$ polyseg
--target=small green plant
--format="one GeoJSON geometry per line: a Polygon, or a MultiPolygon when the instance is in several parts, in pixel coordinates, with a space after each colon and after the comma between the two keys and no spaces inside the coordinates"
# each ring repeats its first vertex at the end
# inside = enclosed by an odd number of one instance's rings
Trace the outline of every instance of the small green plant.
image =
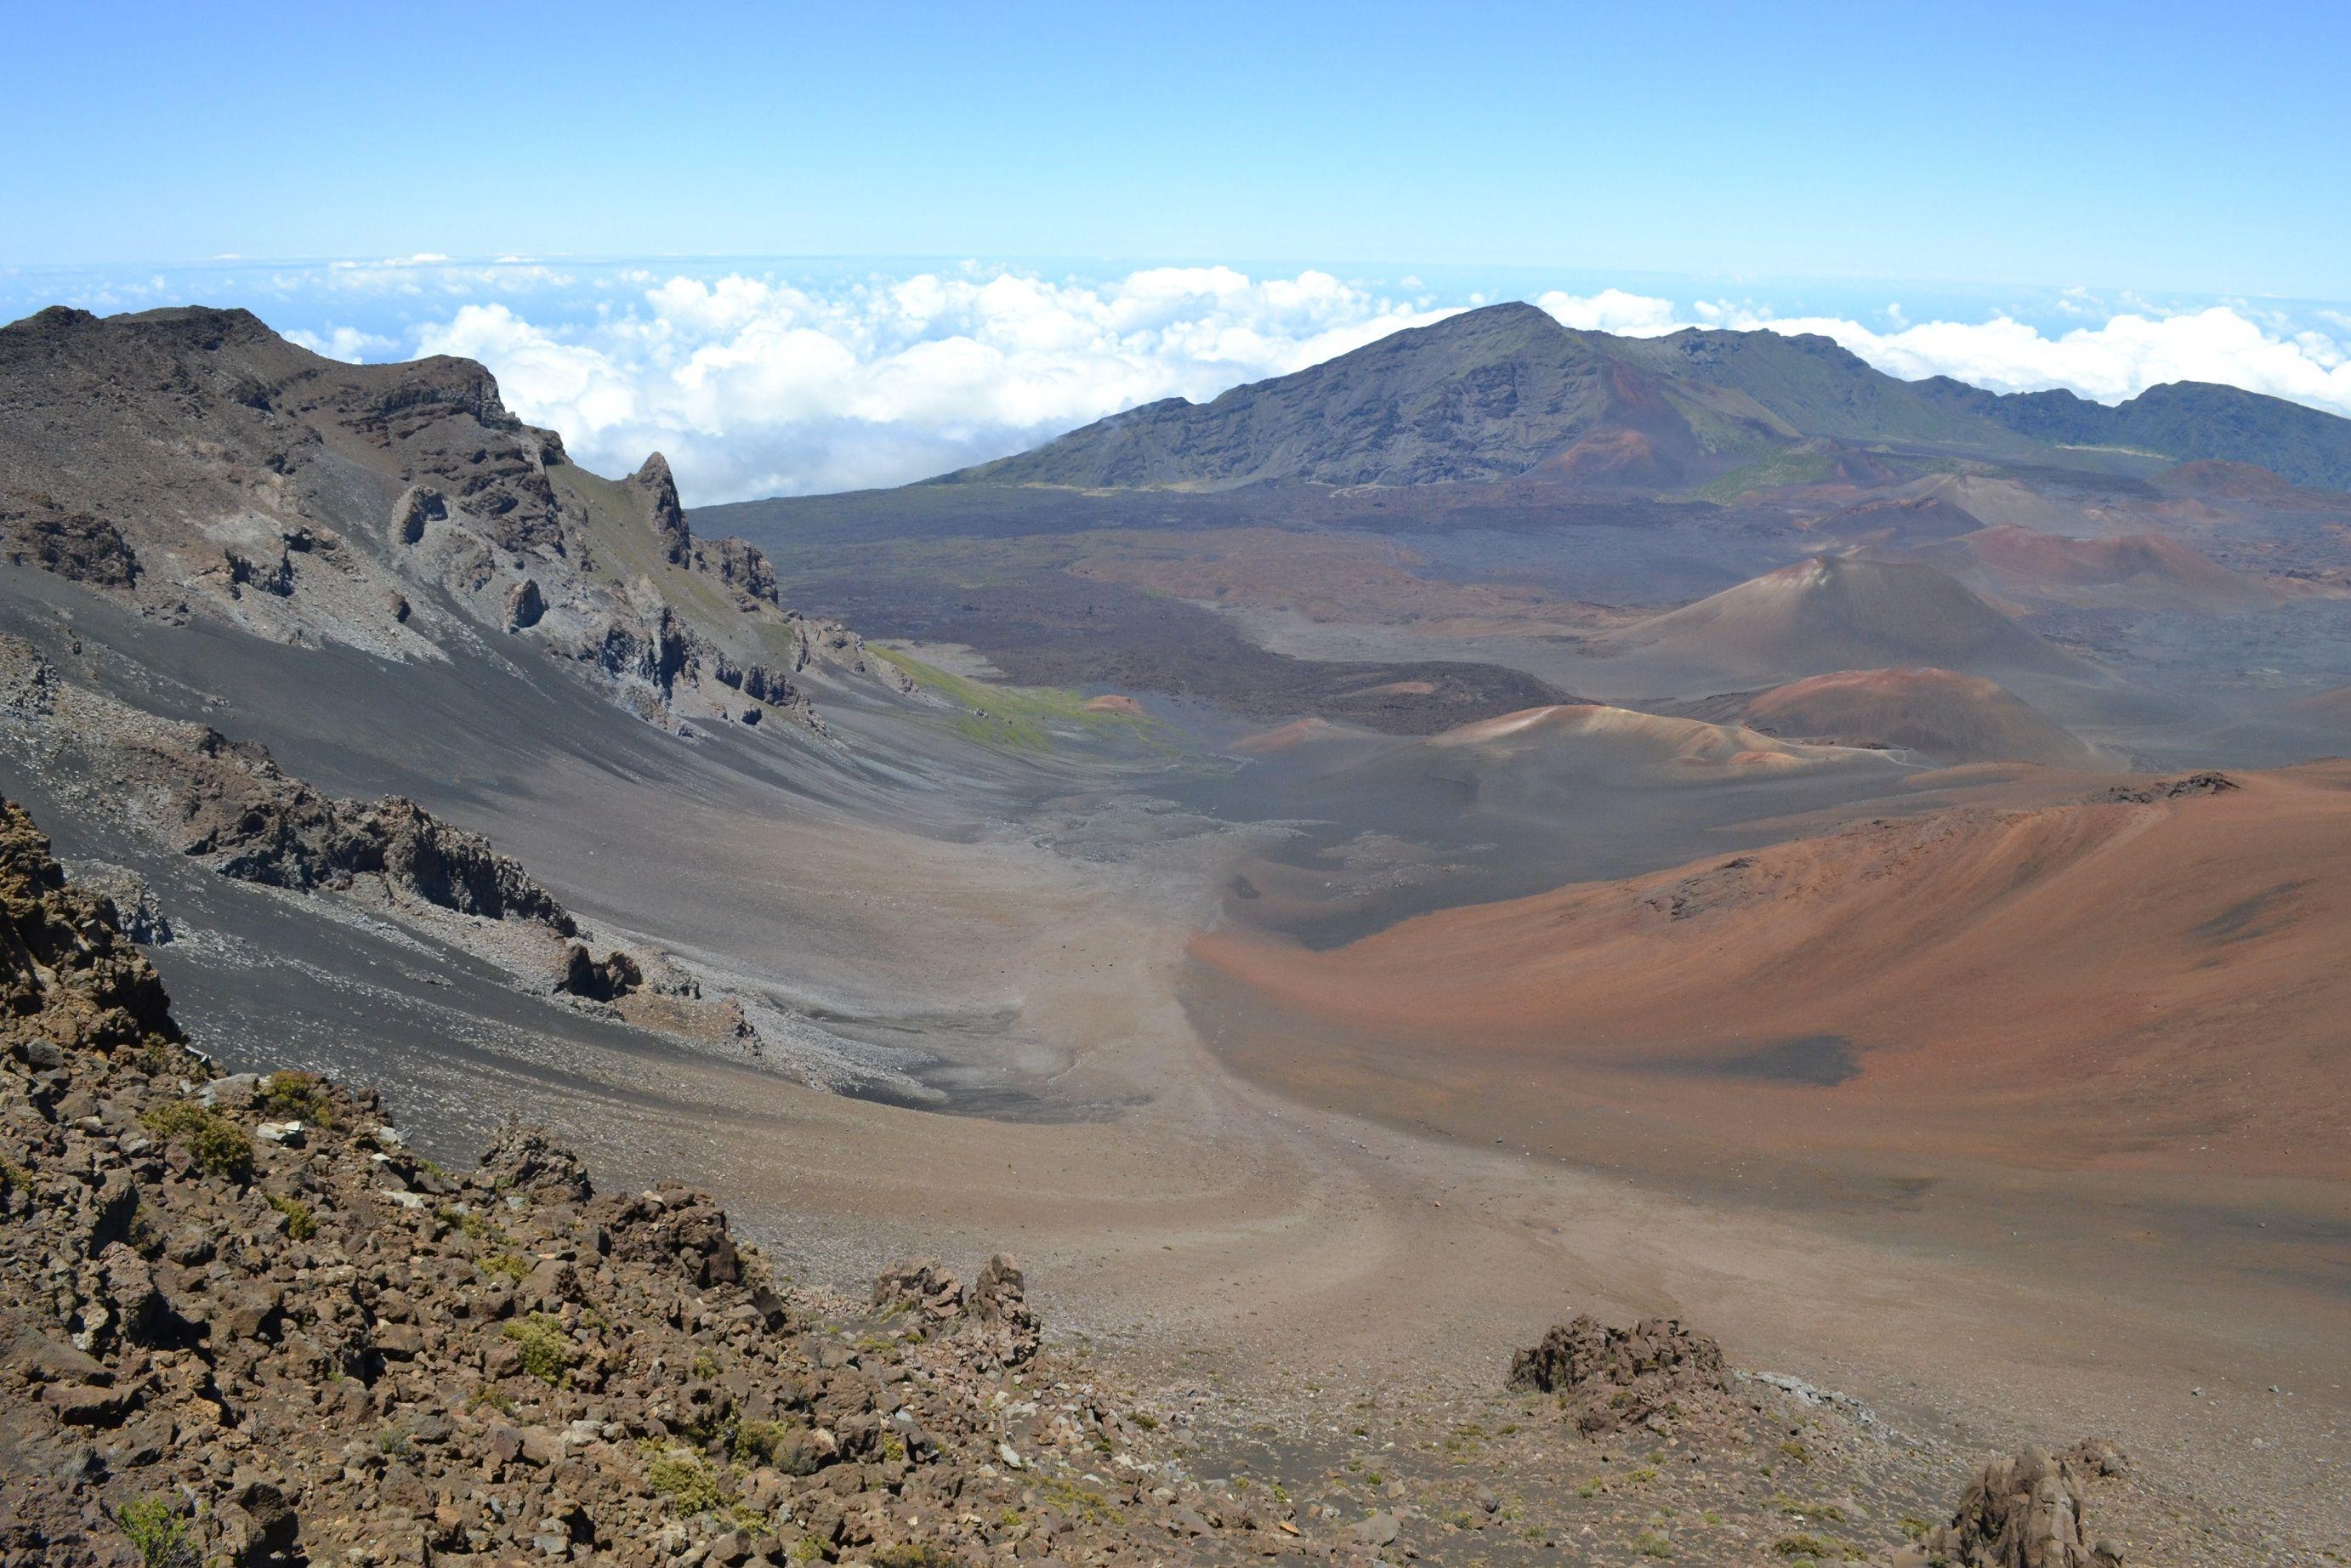
{"type": "Polygon", "coordinates": [[[517,1254],[508,1252],[496,1255],[480,1260],[477,1264],[478,1270],[487,1276],[520,1281],[530,1272],[530,1264],[517,1254]]]}
{"type": "Polygon", "coordinates": [[[380,1452],[388,1458],[405,1461],[413,1458],[414,1450],[409,1434],[395,1428],[387,1428],[379,1434],[378,1445],[380,1452]]]}
{"type": "Polygon", "coordinates": [[[318,1235],[319,1226],[316,1216],[310,1206],[299,1199],[280,1195],[268,1195],[267,1201],[273,1208],[287,1218],[287,1222],[286,1233],[290,1239],[305,1242],[318,1235]]]}
{"type": "Polygon", "coordinates": [[[158,1495],[126,1501],[116,1512],[114,1521],[139,1554],[144,1568],[198,1568],[198,1553],[189,1536],[189,1522],[181,1517],[172,1498],[158,1495]]]}
{"type": "Polygon", "coordinates": [[[1779,1445],[1780,1454],[1799,1464],[1810,1466],[1812,1459],[1810,1451],[1802,1442],[1789,1438],[1779,1445]]]}
{"type": "Polygon", "coordinates": [[[519,1347],[524,1372],[553,1386],[561,1385],[577,1358],[578,1349],[557,1316],[543,1312],[506,1325],[503,1335],[519,1347]]]}
{"type": "Polygon", "coordinates": [[[678,1513],[691,1515],[713,1511],[726,1500],[719,1479],[699,1456],[684,1449],[671,1449],[653,1460],[646,1475],[650,1486],[678,1513]]]}
{"type": "Polygon", "coordinates": [[[809,1476],[818,1471],[830,1454],[810,1427],[789,1422],[745,1421],[736,1424],[731,1440],[731,1450],[739,1462],[747,1459],[764,1463],[789,1476],[809,1476]]]}
{"type": "Polygon", "coordinates": [[[871,1553],[870,1561],[878,1568],[957,1568],[961,1559],[935,1542],[906,1542],[879,1548],[871,1553]]]}
{"type": "Polygon", "coordinates": [[[692,1364],[693,1375],[697,1378],[706,1381],[716,1379],[719,1374],[719,1367],[716,1358],[708,1350],[698,1350],[695,1354],[692,1364]]]}
{"type": "Polygon", "coordinates": [[[1642,1532],[1633,1542],[1635,1552],[1642,1556],[1656,1559],[1670,1559],[1674,1554],[1671,1543],[1666,1537],[1653,1531],[1642,1532]]]}
{"type": "Polygon", "coordinates": [[[1102,1492],[1063,1479],[1048,1478],[1038,1480],[1037,1491],[1047,1505],[1067,1514],[1080,1516],[1099,1523],[1119,1524],[1123,1522],[1123,1515],[1102,1492]]]}
{"type": "Polygon", "coordinates": [[[822,1560],[824,1553],[822,1543],[814,1536],[802,1536],[792,1543],[787,1550],[787,1557],[791,1562],[803,1564],[810,1563],[822,1560]]]}
{"type": "Polygon", "coordinates": [[[254,1166],[254,1149],[250,1137],[235,1122],[193,1101],[180,1101],[150,1109],[140,1119],[151,1133],[185,1146],[202,1173],[243,1183],[252,1176],[254,1166]]]}
{"type": "Polygon", "coordinates": [[[1146,1411],[1137,1410],[1132,1413],[1129,1418],[1131,1424],[1146,1432],[1156,1430],[1161,1423],[1154,1416],[1146,1411]]]}
{"type": "Polygon", "coordinates": [[[17,1190],[33,1191],[37,1180],[29,1169],[4,1157],[0,1157],[0,1196],[17,1190]]]}
{"type": "Polygon", "coordinates": [[[255,1110],[266,1120],[298,1120],[309,1125],[330,1128],[335,1125],[334,1108],[324,1081],[316,1074],[298,1071],[282,1071],[269,1074],[252,1102],[255,1110]]]}
{"type": "Polygon", "coordinates": [[[496,1239],[499,1233],[495,1226],[478,1211],[445,1205],[436,1209],[436,1218],[476,1242],[486,1242],[496,1239]]]}
{"type": "Polygon", "coordinates": [[[503,1415],[510,1415],[515,1407],[513,1399],[503,1390],[492,1385],[486,1385],[476,1390],[468,1403],[474,1408],[488,1407],[503,1415]]]}
{"type": "Polygon", "coordinates": [[[1816,1563],[1834,1554],[1834,1548],[1819,1537],[1806,1533],[1781,1537],[1773,1543],[1772,1552],[1784,1558],[1810,1560],[1816,1563]]]}

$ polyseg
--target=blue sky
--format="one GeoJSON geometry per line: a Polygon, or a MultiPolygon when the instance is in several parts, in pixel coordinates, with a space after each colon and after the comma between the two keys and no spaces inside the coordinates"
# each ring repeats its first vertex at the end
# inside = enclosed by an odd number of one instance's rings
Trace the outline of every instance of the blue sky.
{"type": "Polygon", "coordinates": [[[1899,278],[2342,298],[2351,217],[2341,169],[2351,118],[2335,70],[2351,54],[2351,8],[2340,5],[1427,6],[1424,5],[39,5],[8,3],[12,152],[0,176],[0,262],[25,264],[397,255],[1032,256],[1592,267],[1762,277],[1899,278]]]}
{"type": "Polygon", "coordinates": [[[15,74],[0,194],[0,320],[58,301],[106,311],[187,303],[242,305],[320,352],[369,361],[449,351],[487,362],[513,404],[609,472],[665,449],[690,502],[898,482],[1006,452],[1154,396],[1206,397],[1479,302],[1534,299],[1572,325],[1644,334],[1697,326],[1825,331],[1895,375],[1951,374],[2003,391],[2063,385],[2111,402],[2168,380],[2222,380],[2351,415],[2351,101],[2332,76],[2351,52],[2351,5],[1818,5],[1490,6],[1471,15],[1393,5],[1005,6],[39,5],[0,0],[15,74]]]}

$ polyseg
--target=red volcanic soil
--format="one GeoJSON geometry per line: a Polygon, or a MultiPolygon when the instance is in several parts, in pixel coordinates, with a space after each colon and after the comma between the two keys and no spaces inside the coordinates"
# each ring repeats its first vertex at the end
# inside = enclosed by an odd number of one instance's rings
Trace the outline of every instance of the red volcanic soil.
{"type": "Polygon", "coordinates": [[[1137,701],[1130,696],[1114,694],[1106,694],[1089,700],[1083,706],[1083,711],[1091,713],[1142,716],[1144,711],[1137,701]]]}
{"type": "Polygon", "coordinates": [[[2075,768],[2094,766],[2098,757],[2088,745],[1991,680],[1927,666],[1836,673],[1812,677],[1763,692],[1747,706],[1746,723],[1771,735],[1849,746],[1904,747],[1946,763],[2011,760],[2075,768]]]}
{"type": "Polygon", "coordinates": [[[1228,928],[1196,938],[1193,956],[1269,1025],[1337,1043],[1327,1055],[1270,1066],[1332,1096],[1472,1099],[1505,1119],[1594,1103],[1753,1147],[1875,1149],[1905,1159],[1938,1154],[2053,1168],[2093,1165],[2239,1175],[2351,1176],[2351,763],[2241,776],[2237,789],[2006,810],[1968,807],[1867,825],[1633,879],[1426,915],[1328,952],[1228,928]]]}
{"type": "Polygon", "coordinates": [[[1980,563],[1999,576],[2024,585],[2051,588],[2132,588],[2189,606],[2218,609],[2262,607],[2278,603],[2285,597],[2270,584],[2231,571],[2186,546],[2158,535],[2143,534],[2110,538],[2070,538],[2011,525],[1987,528],[1970,537],[1966,543],[1980,563]]]}

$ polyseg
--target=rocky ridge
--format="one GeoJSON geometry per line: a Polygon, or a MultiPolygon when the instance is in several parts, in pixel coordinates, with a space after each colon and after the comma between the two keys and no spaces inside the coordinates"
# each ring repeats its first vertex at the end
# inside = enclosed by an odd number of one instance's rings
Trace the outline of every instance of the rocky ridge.
{"type": "Polygon", "coordinates": [[[21,458],[0,482],[0,555],[124,601],[165,622],[213,618],[283,643],[347,645],[395,661],[482,656],[514,638],[537,644],[652,721],[674,728],[695,717],[756,724],[768,712],[816,729],[810,681],[854,680],[904,692],[904,675],[867,653],[853,631],[783,607],[765,555],[741,539],[695,540],[667,464],[657,453],[629,480],[607,481],[571,465],[556,434],[527,425],[505,407],[493,377],[475,362],[439,357],[403,364],[345,365],[287,343],[246,311],[183,308],[107,319],[57,307],[0,329],[0,444],[21,458]]]}

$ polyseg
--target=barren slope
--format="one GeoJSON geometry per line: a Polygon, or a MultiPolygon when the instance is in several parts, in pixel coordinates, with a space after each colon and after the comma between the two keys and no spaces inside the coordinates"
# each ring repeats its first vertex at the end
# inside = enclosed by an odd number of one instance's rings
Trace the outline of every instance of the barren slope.
{"type": "MultiPolygon", "coordinates": [[[[1195,955],[1284,1010],[1392,1043],[1405,1062],[1440,1042],[1465,1082],[1571,1076],[1578,1092],[1656,1106],[1699,1124],[1761,1093],[1773,1098],[1772,1124],[1742,1133],[1771,1143],[1826,1136],[1848,1146],[1890,1137],[2030,1164],[2121,1163],[2345,1176],[2351,1069],[2338,1023],[2351,1003],[2351,977],[2335,959],[2351,930],[2351,768],[2339,764],[2243,778],[2241,788],[2011,811],[1965,810],[1870,825],[1625,882],[1574,885],[1538,897],[1432,914],[1323,954],[1228,931],[1201,937],[1195,955]]],[[[1375,1043],[1362,1065],[1382,1072],[1375,1043]]]]}
{"type": "Polygon", "coordinates": [[[1844,746],[1885,746],[1907,748],[1944,763],[2010,760],[2068,767],[2090,767],[2097,758],[2092,747],[1993,681],[1929,667],[1843,671],[1788,684],[1757,695],[1743,706],[1746,722],[1768,734],[1844,746]]]}

